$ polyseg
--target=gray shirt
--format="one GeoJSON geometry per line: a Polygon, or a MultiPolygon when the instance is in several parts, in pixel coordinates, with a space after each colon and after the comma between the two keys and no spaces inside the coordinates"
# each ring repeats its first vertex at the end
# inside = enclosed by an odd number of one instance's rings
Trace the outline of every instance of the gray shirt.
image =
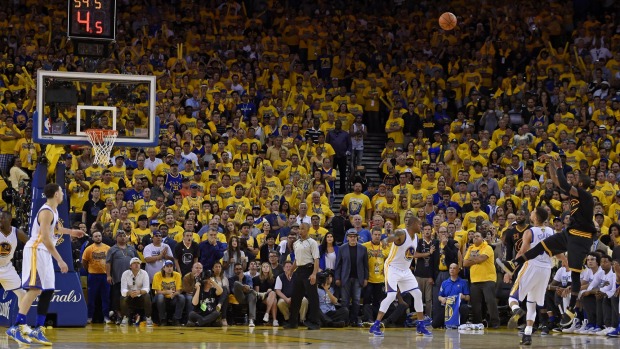
{"type": "Polygon", "coordinates": [[[312,238],[308,237],[307,239],[303,240],[300,238],[295,242],[293,246],[295,254],[295,259],[297,266],[302,266],[313,263],[315,259],[319,259],[320,255],[319,254],[318,243],[312,238]]]}
{"type": "Polygon", "coordinates": [[[125,271],[129,269],[131,259],[138,256],[137,252],[133,246],[126,245],[126,248],[121,248],[117,245],[113,245],[108,251],[106,258],[106,263],[110,265],[110,273],[114,284],[121,282],[122,275],[125,271]]]}

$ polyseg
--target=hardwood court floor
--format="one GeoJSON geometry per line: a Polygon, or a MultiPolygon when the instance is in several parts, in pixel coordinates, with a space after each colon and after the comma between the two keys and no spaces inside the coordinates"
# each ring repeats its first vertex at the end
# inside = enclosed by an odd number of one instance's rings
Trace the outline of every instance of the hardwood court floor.
{"type": "MultiPolygon", "coordinates": [[[[519,348],[519,338],[515,332],[506,330],[488,330],[484,334],[460,333],[455,330],[434,330],[434,336],[430,338],[416,336],[415,329],[387,329],[385,338],[368,337],[367,329],[323,329],[319,331],[274,329],[270,327],[257,326],[254,330],[247,327],[235,326],[224,328],[189,328],[179,327],[151,328],[130,326],[126,327],[95,324],[82,328],[69,328],[51,329],[47,331],[48,338],[54,343],[53,348],[110,348],[121,349],[130,348],[140,349],[144,348],[153,349],[164,348],[207,349],[269,348],[280,349],[284,348],[333,349],[363,348],[384,349],[392,348],[449,349],[470,348],[474,349],[519,348]]],[[[620,339],[608,338],[596,336],[552,335],[544,337],[534,334],[532,348],[588,348],[607,348],[618,347],[620,339]]],[[[18,344],[6,337],[3,330],[0,335],[0,349],[9,348],[18,348],[18,344]]],[[[31,348],[42,347],[33,344],[31,348]]]]}

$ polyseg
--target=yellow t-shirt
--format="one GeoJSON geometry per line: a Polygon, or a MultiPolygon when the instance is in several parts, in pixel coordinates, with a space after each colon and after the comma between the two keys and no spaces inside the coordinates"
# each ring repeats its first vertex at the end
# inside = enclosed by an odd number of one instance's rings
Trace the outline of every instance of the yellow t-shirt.
{"type": "MultiPolygon", "coordinates": [[[[173,275],[168,277],[163,277],[161,270],[154,275],[152,285],[152,289],[156,291],[171,290],[175,291],[182,289],[182,279],[180,273],[173,271],[173,275]]],[[[171,298],[171,295],[166,295],[165,298],[171,298]]]]}
{"type": "Polygon", "coordinates": [[[93,244],[87,247],[84,251],[82,257],[83,261],[87,261],[88,270],[87,270],[89,274],[106,274],[106,257],[107,253],[110,248],[108,245],[102,243],[100,246],[93,244]]]}
{"type": "Polygon", "coordinates": [[[381,244],[375,245],[370,241],[362,244],[363,246],[367,248],[368,256],[369,277],[368,282],[371,283],[382,283],[385,281],[384,272],[384,262],[388,255],[391,247],[387,246],[384,248],[381,247],[381,244]]]}
{"type": "Polygon", "coordinates": [[[479,246],[471,245],[467,251],[464,259],[481,255],[485,255],[489,257],[484,262],[472,265],[470,268],[470,278],[472,283],[477,282],[496,282],[496,277],[495,260],[493,248],[485,241],[479,246]]]}
{"type": "Polygon", "coordinates": [[[358,214],[362,217],[362,221],[365,221],[366,219],[367,210],[372,210],[372,205],[369,198],[364,194],[349,193],[345,195],[342,202],[342,206],[347,207],[350,216],[356,215],[358,214]]]}

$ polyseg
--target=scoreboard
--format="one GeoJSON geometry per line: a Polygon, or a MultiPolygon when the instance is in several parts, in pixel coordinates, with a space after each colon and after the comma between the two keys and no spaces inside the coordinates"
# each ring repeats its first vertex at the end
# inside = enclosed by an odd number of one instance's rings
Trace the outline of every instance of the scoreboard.
{"type": "Polygon", "coordinates": [[[72,39],[79,39],[102,40],[111,41],[115,40],[116,26],[116,0],[68,0],[68,21],[67,36],[72,39]]]}

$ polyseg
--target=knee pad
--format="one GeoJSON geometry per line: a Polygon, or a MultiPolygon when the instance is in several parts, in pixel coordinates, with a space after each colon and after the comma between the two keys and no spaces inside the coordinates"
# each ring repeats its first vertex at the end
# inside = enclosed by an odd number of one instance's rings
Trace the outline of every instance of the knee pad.
{"type": "Polygon", "coordinates": [[[422,293],[419,289],[415,289],[408,292],[413,296],[415,311],[418,312],[424,312],[423,305],[422,293]]]}
{"type": "Polygon", "coordinates": [[[530,302],[528,301],[526,305],[527,310],[526,315],[526,320],[531,321],[535,321],[537,312],[537,309],[536,302],[530,302]]]}

